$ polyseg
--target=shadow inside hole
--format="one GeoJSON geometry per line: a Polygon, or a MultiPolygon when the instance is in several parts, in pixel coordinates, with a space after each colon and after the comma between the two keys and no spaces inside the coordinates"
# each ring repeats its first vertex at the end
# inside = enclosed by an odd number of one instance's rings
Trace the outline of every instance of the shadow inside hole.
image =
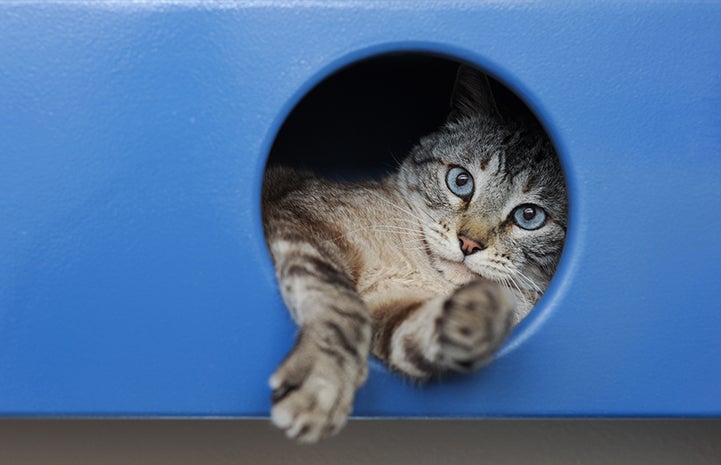
{"type": "MultiPolygon", "coordinates": [[[[395,169],[419,139],[441,127],[448,117],[451,97],[459,62],[445,58],[416,54],[377,57],[346,67],[322,81],[305,96],[286,119],[272,147],[268,163],[308,169],[325,177],[346,180],[381,176],[395,169]]],[[[513,114],[522,113],[534,118],[524,103],[503,85],[491,78],[490,82],[497,104],[508,109],[513,114]]]]}
{"type": "Polygon", "coordinates": [[[458,64],[453,61],[419,55],[415,56],[388,56],[365,61],[346,68],[327,78],[306,95],[291,113],[280,130],[269,157],[269,163],[310,169],[324,176],[342,179],[354,179],[370,176],[376,177],[393,170],[422,136],[435,130],[445,121],[449,108],[449,101],[458,64]]]}

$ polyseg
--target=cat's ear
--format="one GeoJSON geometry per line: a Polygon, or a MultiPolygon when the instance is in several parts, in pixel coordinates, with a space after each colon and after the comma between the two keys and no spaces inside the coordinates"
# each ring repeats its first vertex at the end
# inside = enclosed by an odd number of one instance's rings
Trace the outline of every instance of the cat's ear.
{"type": "Polygon", "coordinates": [[[451,111],[447,121],[454,121],[464,117],[482,114],[496,118],[500,118],[500,113],[491,89],[490,81],[486,75],[476,69],[466,65],[461,65],[458,70],[454,87],[451,99],[451,111]]]}

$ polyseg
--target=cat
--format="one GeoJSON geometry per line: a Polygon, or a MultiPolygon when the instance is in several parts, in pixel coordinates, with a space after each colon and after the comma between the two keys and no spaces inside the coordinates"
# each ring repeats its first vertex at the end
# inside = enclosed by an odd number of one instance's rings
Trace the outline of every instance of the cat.
{"type": "Polygon", "coordinates": [[[469,372],[489,362],[514,325],[527,314],[548,285],[560,257],[567,228],[567,197],[562,171],[551,142],[534,119],[511,114],[496,102],[488,77],[470,66],[460,65],[445,126],[420,140],[394,173],[379,180],[348,183],[333,182],[285,167],[269,167],[265,176],[262,197],[263,222],[282,297],[299,328],[294,347],[271,378],[273,423],[299,442],[313,442],[340,431],[352,410],[354,395],[367,378],[369,353],[384,361],[390,369],[416,380],[432,379],[448,373],[469,372]]]}

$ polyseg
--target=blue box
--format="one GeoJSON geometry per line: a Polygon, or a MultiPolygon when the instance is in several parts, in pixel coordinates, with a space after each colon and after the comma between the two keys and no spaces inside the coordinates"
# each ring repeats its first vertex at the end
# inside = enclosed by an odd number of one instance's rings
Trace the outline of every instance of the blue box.
{"type": "Polygon", "coordinates": [[[555,141],[567,174],[571,221],[563,259],[551,287],[532,314],[518,327],[493,364],[475,374],[425,386],[414,385],[374,365],[368,382],[358,394],[355,413],[361,416],[711,416],[721,415],[721,250],[721,27],[721,2],[568,2],[260,1],[233,2],[55,2],[47,4],[4,3],[0,11],[0,416],[265,416],[270,408],[268,377],[291,346],[294,329],[277,291],[260,221],[260,190],[265,161],[283,121],[305,94],[333,72],[364,59],[389,53],[422,52],[474,63],[501,79],[535,110],[555,141]]]}

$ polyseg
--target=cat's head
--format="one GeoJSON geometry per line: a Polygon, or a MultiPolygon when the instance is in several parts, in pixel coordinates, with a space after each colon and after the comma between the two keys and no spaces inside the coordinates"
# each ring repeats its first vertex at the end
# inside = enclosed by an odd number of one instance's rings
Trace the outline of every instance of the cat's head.
{"type": "Polygon", "coordinates": [[[450,280],[460,284],[478,275],[503,284],[518,294],[526,313],[546,288],[559,260],[567,227],[567,195],[561,168],[550,140],[531,116],[510,114],[509,106],[497,105],[488,79],[474,69],[462,66],[459,71],[452,101],[452,110],[445,127],[421,140],[403,163],[399,175],[400,183],[409,196],[408,200],[422,221],[425,246],[434,267],[450,280]]]}

